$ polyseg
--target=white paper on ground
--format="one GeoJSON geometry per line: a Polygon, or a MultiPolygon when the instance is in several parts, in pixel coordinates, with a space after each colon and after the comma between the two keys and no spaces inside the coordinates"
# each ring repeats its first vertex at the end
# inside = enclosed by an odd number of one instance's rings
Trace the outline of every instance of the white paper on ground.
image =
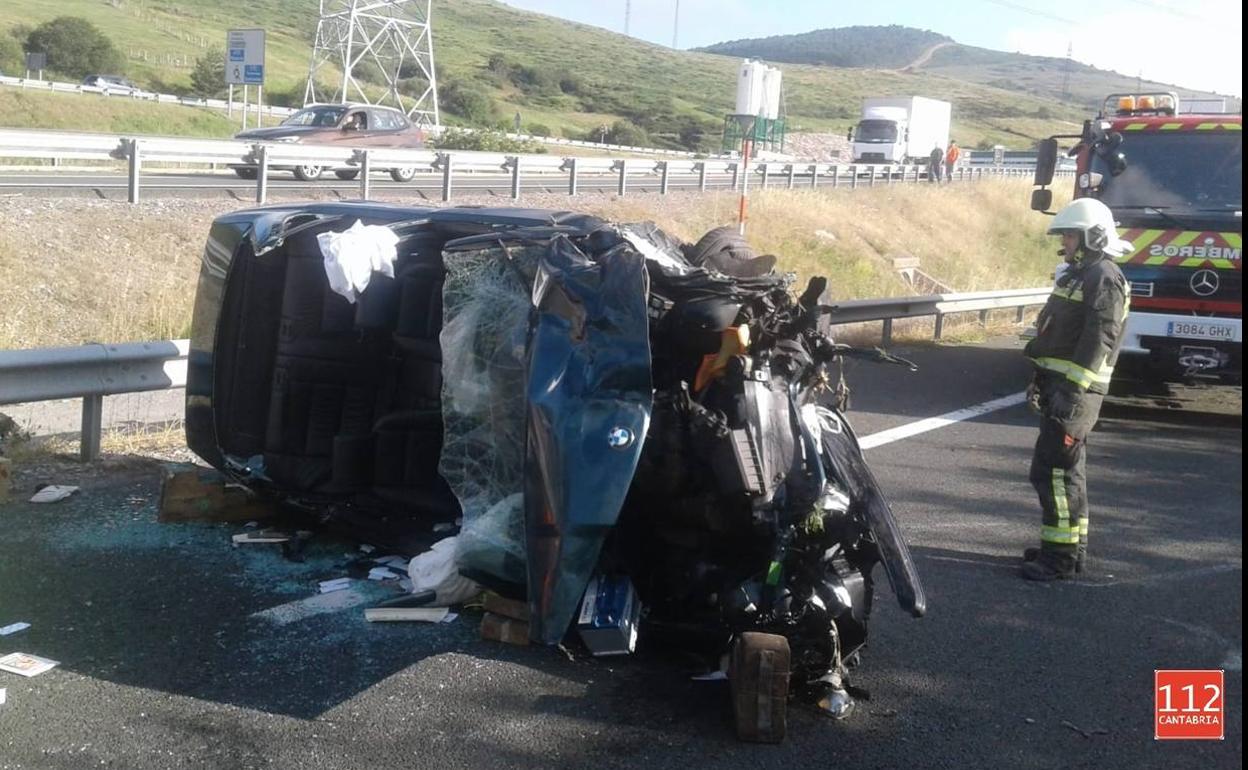
{"type": "Polygon", "coordinates": [[[317,237],[324,260],[324,269],[332,290],[354,303],[366,289],[374,272],[378,272],[390,278],[394,277],[393,264],[397,257],[396,247],[400,238],[389,226],[365,225],[358,219],[347,231],[321,233],[317,237]]]}
{"type": "Polygon", "coordinates": [[[28,677],[32,677],[42,673],[58,665],[58,661],[18,652],[0,657],[0,671],[5,671],[28,677]]]}
{"type": "Polygon", "coordinates": [[[0,688],[0,706],[5,705],[7,697],[5,688],[0,688]]]}
{"type": "Polygon", "coordinates": [[[401,576],[384,567],[375,567],[370,570],[368,577],[369,580],[388,580],[397,579],[401,576]]]}
{"type": "Polygon", "coordinates": [[[31,627],[30,623],[22,622],[17,622],[0,628],[0,636],[6,636],[26,629],[31,627]]]}
{"type": "Polygon", "coordinates": [[[351,586],[351,578],[341,578],[333,580],[319,582],[319,592],[323,594],[335,591],[347,589],[351,586]]]}
{"type": "Polygon", "coordinates": [[[30,498],[29,502],[36,503],[50,503],[62,500],[77,492],[80,487],[65,485],[50,485],[43,488],[30,498]]]}

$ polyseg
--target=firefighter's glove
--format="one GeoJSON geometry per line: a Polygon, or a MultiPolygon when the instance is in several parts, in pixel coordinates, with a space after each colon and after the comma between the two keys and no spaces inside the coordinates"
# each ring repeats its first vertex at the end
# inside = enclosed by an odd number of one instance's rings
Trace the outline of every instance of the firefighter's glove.
{"type": "Polygon", "coordinates": [[[1033,379],[1029,384],[1026,390],[1026,402],[1029,408],[1034,414],[1041,415],[1043,412],[1040,397],[1040,391],[1038,383],[1033,379]]]}
{"type": "Polygon", "coordinates": [[[1049,398],[1048,409],[1048,416],[1058,422],[1065,423],[1072,420],[1081,394],[1074,386],[1060,385],[1053,389],[1049,398]]]}

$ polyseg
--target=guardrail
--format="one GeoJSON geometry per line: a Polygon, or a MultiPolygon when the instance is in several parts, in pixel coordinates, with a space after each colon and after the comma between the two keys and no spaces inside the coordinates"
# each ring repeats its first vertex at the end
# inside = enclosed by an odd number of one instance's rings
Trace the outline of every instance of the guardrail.
{"type": "MultiPolygon", "coordinates": [[[[64,93],[93,94],[111,98],[153,102],[206,108],[224,111],[231,109],[229,104],[226,100],[189,97],[151,92],[123,87],[106,87],[22,78],[0,76],[0,85],[14,87],[26,90],[37,90],[64,93]]],[[[270,117],[287,117],[295,113],[297,109],[267,105],[259,107],[262,115],[270,117]]],[[[249,109],[253,115],[257,106],[249,105],[249,109]]],[[[236,109],[242,110],[241,103],[234,105],[236,109]]]]}
{"type": "Polygon", "coordinates": [[[85,460],[95,460],[99,454],[104,396],[185,387],[189,340],[168,341],[111,345],[97,344],[60,348],[0,351],[0,405],[72,398],[83,398],[80,455],[85,460]]]}
{"type": "MultiPolygon", "coordinates": [[[[673,186],[739,189],[745,182],[740,159],[656,160],[637,158],[564,157],[476,152],[358,148],[277,142],[255,143],[233,140],[204,140],[157,137],[137,137],[0,130],[0,157],[49,158],[73,157],[82,159],[126,161],[128,201],[138,203],[142,195],[144,163],[172,163],[186,165],[232,165],[245,179],[255,179],[255,202],[267,203],[270,171],[301,168],[318,172],[328,169],[358,178],[361,199],[370,197],[373,172],[390,171],[397,181],[407,181],[420,175],[441,180],[441,200],[453,200],[457,174],[509,174],[512,200],[520,198],[525,177],[560,178],[570,196],[578,193],[583,177],[611,177],[617,195],[626,195],[632,182],[657,183],[659,194],[667,194],[673,186]]],[[[759,162],[749,164],[750,187],[818,188],[871,186],[927,180],[927,172],[922,166],[872,165],[838,163],[789,163],[759,162]]],[[[966,181],[991,176],[1028,176],[1028,169],[959,166],[952,181],[966,181]]],[[[99,186],[92,182],[82,182],[85,187],[99,186]]]]}
{"type": "MultiPolygon", "coordinates": [[[[95,460],[100,454],[103,396],[186,387],[189,340],[166,341],[8,351],[0,351],[0,405],[73,398],[83,398],[80,453],[83,460],[95,460]]],[[[991,309],[1018,308],[1017,321],[1022,322],[1024,308],[1045,303],[1052,289],[1044,288],[845,301],[831,306],[830,319],[833,324],[883,321],[883,344],[890,344],[893,319],[936,316],[935,338],[940,339],[945,315],[979,311],[981,323],[991,309]]]]}

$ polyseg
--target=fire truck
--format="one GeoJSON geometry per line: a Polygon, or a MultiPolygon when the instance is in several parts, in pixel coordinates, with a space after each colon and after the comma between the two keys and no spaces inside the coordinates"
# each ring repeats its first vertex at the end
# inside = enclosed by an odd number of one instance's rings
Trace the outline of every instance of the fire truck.
{"type": "Polygon", "coordinates": [[[1096,118],[1085,122],[1081,135],[1057,135],[1041,143],[1031,204],[1033,209],[1052,214],[1052,184],[1060,139],[1078,139],[1068,154],[1076,160],[1074,197],[1095,196],[1113,210],[1120,236],[1134,247],[1118,260],[1132,291],[1122,350],[1115,376],[1174,382],[1208,377],[1237,384],[1241,382],[1242,316],[1242,114],[1185,113],[1174,92],[1110,94],[1096,118]]]}

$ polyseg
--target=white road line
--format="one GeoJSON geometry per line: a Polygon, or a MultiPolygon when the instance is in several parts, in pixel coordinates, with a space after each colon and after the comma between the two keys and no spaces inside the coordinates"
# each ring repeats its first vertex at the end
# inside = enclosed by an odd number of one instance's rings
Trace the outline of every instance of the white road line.
{"type": "Polygon", "coordinates": [[[859,442],[863,450],[870,449],[990,413],[1024,403],[1026,399],[1025,391],[952,412],[883,431],[861,438],[859,442]]]}
{"type": "Polygon", "coordinates": [[[265,620],[275,625],[284,626],[317,615],[341,611],[377,601],[376,592],[355,588],[325,594],[321,594],[304,599],[291,602],[253,613],[251,617],[265,620]]]}

